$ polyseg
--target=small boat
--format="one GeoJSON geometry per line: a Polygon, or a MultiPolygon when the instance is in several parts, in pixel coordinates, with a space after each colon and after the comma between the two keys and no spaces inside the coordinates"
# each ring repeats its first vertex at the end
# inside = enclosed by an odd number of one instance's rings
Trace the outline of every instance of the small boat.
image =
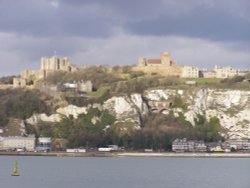
{"type": "Polygon", "coordinates": [[[14,163],[14,166],[13,171],[11,175],[14,176],[20,176],[20,174],[18,168],[18,164],[16,160],[14,163]]]}

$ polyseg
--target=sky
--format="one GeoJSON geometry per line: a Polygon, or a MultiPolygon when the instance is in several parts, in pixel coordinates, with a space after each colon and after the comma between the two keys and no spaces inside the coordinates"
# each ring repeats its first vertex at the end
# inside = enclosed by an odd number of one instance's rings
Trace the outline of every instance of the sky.
{"type": "Polygon", "coordinates": [[[250,0],[244,0],[121,0],[0,0],[0,76],[17,75],[22,70],[26,69],[31,70],[39,69],[41,56],[52,57],[55,53],[61,57],[69,57],[71,63],[79,66],[86,65],[135,65],[139,57],[152,58],[159,58],[161,52],[168,51],[171,55],[172,60],[176,61],[178,65],[196,66],[200,68],[212,68],[216,65],[221,66],[229,66],[241,69],[250,69],[250,0]]]}

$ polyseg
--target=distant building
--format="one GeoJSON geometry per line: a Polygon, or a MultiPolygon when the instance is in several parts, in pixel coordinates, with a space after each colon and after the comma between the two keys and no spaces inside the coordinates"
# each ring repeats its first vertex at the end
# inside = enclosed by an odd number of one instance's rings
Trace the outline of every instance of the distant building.
{"type": "Polygon", "coordinates": [[[42,57],[41,60],[41,66],[40,70],[53,71],[62,71],[73,72],[77,70],[76,66],[70,64],[69,59],[68,57],[60,58],[56,56],[52,56],[51,58],[46,57],[42,57]]]}
{"type": "Polygon", "coordinates": [[[159,59],[157,58],[149,58],[141,57],[138,59],[137,66],[133,67],[132,70],[135,71],[140,71],[151,74],[158,74],[164,76],[180,76],[181,74],[181,68],[178,66],[177,66],[175,61],[171,60],[171,57],[169,52],[162,52],[159,59]]]}
{"type": "Polygon", "coordinates": [[[176,62],[172,61],[170,58],[170,56],[169,52],[162,52],[160,56],[160,59],[147,59],[143,57],[140,57],[138,60],[138,66],[148,66],[157,67],[161,66],[159,67],[166,66],[175,66],[176,64],[176,62]]]}
{"type": "Polygon", "coordinates": [[[40,68],[39,70],[22,70],[20,75],[22,76],[19,78],[14,78],[13,81],[13,86],[16,87],[24,87],[26,86],[28,82],[33,83],[35,83],[37,80],[46,78],[50,73],[55,73],[53,72],[60,71],[73,72],[78,70],[76,66],[71,64],[70,65],[69,58],[65,57],[64,58],[60,58],[56,56],[52,56],[51,58],[46,57],[42,57],[41,59],[40,68]]]}
{"type": "Polygon", "coordinates": [[[83,81],[82,79],[82,81],[74,83],[67,83],[63,84],[63,90],[69,90],[81,93],[88,93],[93,91],[93,85],[91,81],[90,80],[86,81],[83,81]]]}
{"type": "Polygon", "coordinates": [[[177,152],[205,152],[207,151],[207,147],[203,141],[196,141],[192,140],[188,141],[186,138],[182,139],[178,139],[178,138],[174,140],[172,144],[172,151],[177,152]]]}
{"type": "Polygon", "coordinates": [[[220,67],[216,66],[214,67],[214,71],[216,74],[216,78],[229,78],[237,75],[238,73],[238,71],[237,70],[232,68],[233,67],[220,67]]]}
{"type": "Polygon", "coordinates": [[[14,88],[25,87],[26,85],[26,79],[22,78],[18,78],[16,77],[14,78],[13,79],[13,86],[14,88]]]}
{"type": "Polygon", "coordinates": [[[201,71],[200,72],[200,77],[209,78],[216,78],[216,72],[214,71],[203,70],[201,71]]]}
{"type": "Polygon", "coordinates": [[[230,139],[226,141],[226,142],[228,149],[233,150],[250,150],[250,139],[248,138],[240,138],[238,139],[230,139]]]}
{"type": "Polygon", "coordinates": [[[51,150],[51,146],[52,142],[50,137],[39,137],[38,140],[37,144],[36,151],[40,152],[43,151],[49,151],[51,150]]]}
{"type": "Polygon", "coordinates": [[[80,92],[89,93],[87,92],[92,92],[93,90],[93,85],[91,81],[89,80],[87,81],[80,81],[78,84],[78,91],[80,92]]]}
{"type": "Polygon", "coordinates": [[[182,139],[175,139],[172,144],[172,151],[179,152],[184,152],[189,150],[189,147],[188,142],[186,138],[182,139]]]}
{"type": "Polygon", "coordinates": [[[223,79],[232,77],[236,76],[241,75],[241,76],[245,74],[244,73],[238,70],[231,67],[223,67],[215,66],[213,70],[212,71],[204,70],[201,71],[201,75],[203,75],[200,77],[209,78],[221,78],[223,79]]]}
{"type": "Polygon", "coordinates": [[[199,69],[197,67],[187,66],[182,66],[181,69],[182,67],[181,77],[184,78],[198,78],[199,76],[199,69]]]}
{"type": "Polygon", "coordinates": [[[34,151],[35,147],[35,137],[28,137],[14,136],[12,137],[1,137],[0,141],[0,145],[1,149],[0,150],[10,150],[25,149],[27,151],[34,151]]]}

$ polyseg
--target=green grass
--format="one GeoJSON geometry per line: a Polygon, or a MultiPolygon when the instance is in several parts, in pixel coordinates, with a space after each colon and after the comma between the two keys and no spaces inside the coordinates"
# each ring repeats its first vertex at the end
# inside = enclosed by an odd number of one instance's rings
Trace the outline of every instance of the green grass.
{"type": "Polygon", "coordinates": [[[223,79],[215,78],[180,78],[180,82],[183,83],[185,83],[187,81],[194,81],[198,84],[200,85],[209,84],[216,84],[221,83],[219,82],[223,79]]]}
{"type": "Polygon", "coordinates": [[[94,97],[100,97],[104,95],[109,89],[109,87],[107,86],[106,86],[99,88],[97,91],[91,92],[88,93],[87,96],[94,97]]]}

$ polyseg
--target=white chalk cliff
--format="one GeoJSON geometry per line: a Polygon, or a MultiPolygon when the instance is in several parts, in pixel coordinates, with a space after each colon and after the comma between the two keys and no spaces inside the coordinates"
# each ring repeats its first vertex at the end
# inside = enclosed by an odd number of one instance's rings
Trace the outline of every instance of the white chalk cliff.
{"type": "MultiPolygon", "coordinates": [[[[124,123],[128,122],[134,124],[135,128],[140,128],[141,124],[141,120],[151,112],[168,114],[172,110],[177,117],[179,112],[183,113],[187,120],[194,126],[194,119],[199,114],[203,115],[208,119],[215,116],[215,117],[219,118],[221,125],[226,131],[226,136],[230,138],[241,138],[245,137],[250,138],[250,91],[239,90],[207,89],[199,89],[189,89],[181,90],[167,89],[149,90],[145,91],[143,95],[139,94],[126,95],[117,97],[113,97],[104,102],[102,106],[98,104],[99,108],[110,111],[114,115],[116,116],[116,123],[122,122],[124,123]],[[173,105],[175,97],[177,97],[182,100],[186,107],[185,109],[173,105]]],[[[60,121],[62,117],[71,115],[75,118],[77,118],[79,114],[86,113],[91,106],[85,107],[79,107],[71,105],[57,109],[57,113],[47,117],[45,114],[37,114],[26,120],[28,123],[33,124],[39,121],[43,121],[56,122],[60,121]]]]}

